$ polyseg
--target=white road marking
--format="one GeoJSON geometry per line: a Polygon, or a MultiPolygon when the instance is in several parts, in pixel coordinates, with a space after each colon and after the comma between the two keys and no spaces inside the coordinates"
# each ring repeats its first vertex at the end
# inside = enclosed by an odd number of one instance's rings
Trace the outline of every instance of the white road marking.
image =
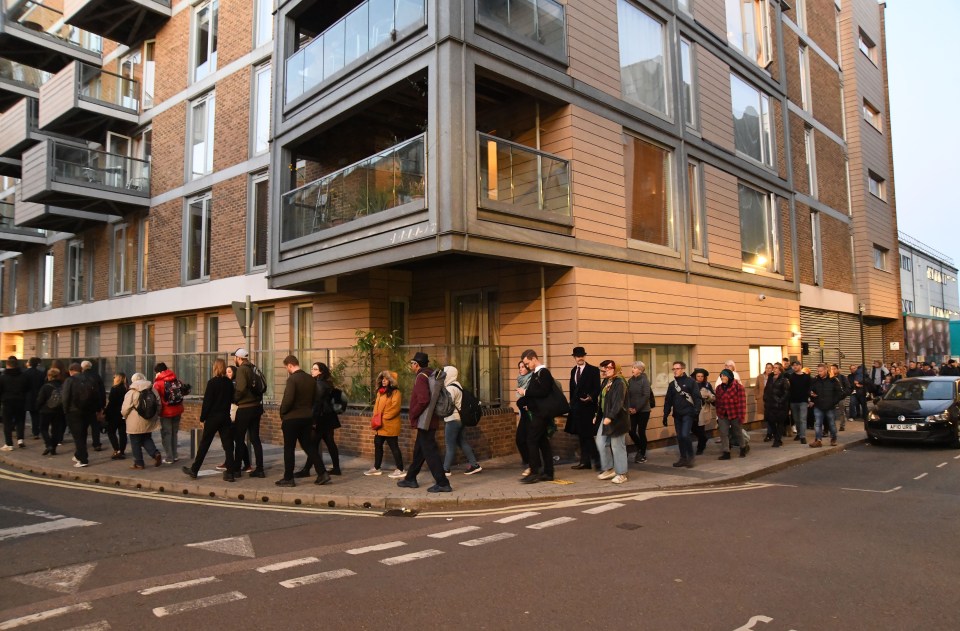
{"type": "Polygon", "coordinates": [[[238,537],[232,537],[196,543],[186,544],[186,547],[198,548],[216,552],[251,558],[255,557],[251,540],[246,534],[238,537]]]}
{"type": "Polygon", "coordinates": [[[152,610],[155,616],[159,618],[216,605],[223,604],[240,600],[246,599],[245,595],[238,591],[234,591],[225,593],[155,608],[152,610]]]}
{"type": "Polygon", "coordinates": [[[428,537],[440,539],[479,530],[480,526],[468,526],[442,532],[430,534],[428,537]]]}
{"type": "Polygon", "coordinates": [[[110,624],[107,620],[101,620],[96,622],[68,629],[67,631],[108,631],[112,628],[110,624]]]}
{"type": "Polygon", "coordinates": [[[428,549],[422,551],[400,556],[383,559],[379,562],[389,566],[396,565],[443,554],[442,550],[428,549]]]}
{"type": "Polygon", "coordinates": [[[571,517],[561,517],[531,525],[526,526],[529,529],[542,529],[575,521],[575,518],[571,517]]]}
{"type": "Polygon", "coordinates": [[[14,577],[10,580],[23,584],[44,589],[49,589],[61,593],[72,594],[77,592],[81,583],[91,574],[97,564],[95,562],[52,569],[14,577]]]}
{"type": "Polygon", "coordinates": [[[221,581],[217,577],[211,576],[174,583],[157,586],[140,590],[138,593],[145,596],[166,591],[181,589],[198,585],[212,583],[221,581]]]}
{"type": "Polygon", "coordinates": [[[896,487],[886,490],[861,489],[855,488],[843,488],[840,490],[863,492],[879,493],[884,494],[891,493],[902,489],[902,486],[896,486],[896,487]]]}
{"type": "Polygon", "coordinates": [[[92,609],[92,604],[88,602],[83,602],[72,605],[57,608],[5,621],[0,624],[0,631],[5,631],[27,625],[35,622],[39,622],[70,613],[92,609]]]}
{"type": "Polygon", "coordinates": [[[614,502],[598,506],[582,511],[583,513],[588,514],[598,514],[619,508],[625,506],[624,504],[614,502]]]}
{"type": "Polygon", "coordinates": [[[503,524],[509,523],[517,521],[531,517],[537,516],[541,513],[535,512],[524,512],[505,517],[495,521],[494,523],[503,524]]]}
{"type": "Polygon", "coordinates": [[[406,545],[405,542],[399,541],[394,541],[381,544],[372,545],[370,546],[352,549],[346,551],[347,554],[356,555],[362,554],[370,552],[390,549],[406,545]]]}
{"type": "Polygon", "coordinates": [[[960,459],[960,455],[955,455],[953,459],[957,460],[960,459]]]}
{"type": "Polygon", "coordinates": [[[348,569],[340,569],[282,581],[278,584],[286,588],[294,588],[319,582],[327,581],[354,575],[357,573],[348,569]]]}
{"type": "Polygon", "coordinates": [[[460,542],[460,545],[469,547],[473,547],[482,545],[511,538],[515,536],[515,533],[503,532],[476,539],[460,542]]]}
{"type": "Polygon", "coordinates": [[[937,465],[937,468],[941,468],[945,466],[947,466],[948,462],[944,462],[937,465]]]}
{"type": "Polygon", "coordinates": [[[73,528],[99,525],[99,523],[75,518],[64,518],[25,526],[0,529],[0,541],[36,534],[40,534],[73,528]]]}
{"type": "Polygon", "coordinates": [[[31,516],[39,517],[50,520],[61,519],[65,517],[64,515],[56,514],[40,510],[28,509],[20,507],[6,506],[0,506],[0,510],[17,513],[24,514],[31,516]]]}
{"type": "Polygon", "coordinates": [[[927,476],[929,474],[925,472],[913,478],[915,480],[919,480],[927,476]]]}
{"type": "Polygon", "coordinates": [[[315,557],[307,557],[268,565],[257,568],[257,572],[262,573],[272,572],[314,563],[319,562],[319,559],[315,557]]]}
{"type": "Polygon", "coordinates": [[[768,623],[773,621],[773,619],[767,616],[761,615],[752,616],[746,624],[734,630],[735,631],[754,631],[754,625],[758,622],[768,623]]]}

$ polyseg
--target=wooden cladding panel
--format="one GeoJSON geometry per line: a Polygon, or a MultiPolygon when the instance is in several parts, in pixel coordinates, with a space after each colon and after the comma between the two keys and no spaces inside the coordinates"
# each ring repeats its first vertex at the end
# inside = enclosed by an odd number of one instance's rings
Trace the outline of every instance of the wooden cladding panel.
{"type": "Polygon", "coordinates": [[[741,269],[742,261],[739,222],[739,199],[738,186],[736,177],[711,165],[704,165],[704,183],[706,198],[706,212],[708,255],[710,263],[737,269],[741,269]]]}
{"type": "Polygon", "coordinates": [[[727,26],[726,25],[726,17],[725,0],[697,0],[693,5],[693,11],[695,19],[712,32],[721,40],[726,41],[727,26]]]}
{"type": "Polygon", "coordinates": [[[0,154],[4,154],[25,140],[28,133],[29,126],[28,107],[31,99],[25,98],[20,100],[6,111],[0,114],[0,154]]]}
{"type": "Polygon", "coordinates": [[[48,166],[48,151],[52,150],[52,144],[48,141],[39,144],[25,151],[22,156],[22,176],[20,187],[20,192],[23,198],[27,200],[45,190],[47,185],[48,166]]]}
{"type": "Polygon", "coordinates": [[[619,63],[619,41],[616,9],[618,4],[612,0],[581,0],[566,3],[569,66],[568,71],[570,76],[615,97],[621,97],[621,83],[619,63]]]}
{"type": "Polygon", "coordinates": [[[43,128],[74,107],[77,100],[77,74],[80,68],[80,63],[74,61],[40,87],[39,128],[43,128]]]}
{"type": "Polygon", "coordinates": [[[701,131],[703,138],[731,152],[735,150],[733,129],[732,102],[729,67],[717,57],[702,47],[697,47],[696,54],[698,70],[697,78],[700,101],[700,113],[701,131]]]}
{"type": "Polygon", "coordinates": [[[573,151],[577,158],[572,164],[572,187],[574,207],[575,235],[579,238],[611,245],[624,246],[626,237],[622,129],[615,123],[581,108],[573,107],[572,126],[573,151]]]}

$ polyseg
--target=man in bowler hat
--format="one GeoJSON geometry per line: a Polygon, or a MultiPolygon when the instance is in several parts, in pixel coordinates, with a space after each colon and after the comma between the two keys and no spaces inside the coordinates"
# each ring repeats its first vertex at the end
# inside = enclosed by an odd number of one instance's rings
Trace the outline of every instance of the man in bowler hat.
{"type": "Polygon", "coordinates": [[[596,420],[597,402],[601,388],[600,369],[587,363],[585,347],[577,346],[571,352],[576,364],[570,371],[569,391],[570,409],[567,420],[565,432],[578,435],[580,447],[580,462],[571,468],[576,469],[589,469],[595,465],[599,471],[599,455],[595,440],[597,429],[596,420]]]}

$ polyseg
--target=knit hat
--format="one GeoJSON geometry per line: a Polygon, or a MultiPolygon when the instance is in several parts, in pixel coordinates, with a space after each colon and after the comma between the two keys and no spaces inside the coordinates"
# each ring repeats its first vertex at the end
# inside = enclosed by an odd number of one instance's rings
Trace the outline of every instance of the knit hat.
{"type": "Polygon", "coordinates": [[[695,380],[697,373],[703,374],[705,380],[709,379],[709,373],[706,369],[700,368],[696,368],[692,371],[691,375],[695,380]]]}
{"type": "Polygon", "coordinates": [[[725,376],[730,380],[728,381],[733,382],[735,379],[734,374],[731,370],[724,368],[720,373],[721,376],[725,376]]]}

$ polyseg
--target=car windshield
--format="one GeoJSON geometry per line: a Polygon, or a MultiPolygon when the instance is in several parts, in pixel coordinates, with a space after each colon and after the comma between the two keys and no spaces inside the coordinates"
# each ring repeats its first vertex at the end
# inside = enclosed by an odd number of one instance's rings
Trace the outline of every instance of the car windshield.
{"type": "Polygon", "coordinates": [[[950,381],[935,382],[927,381],[915,381],[894,384],[884,399],[888,400],[919,401],[942,400],[954,400],[954,382],[950,381]]]}

